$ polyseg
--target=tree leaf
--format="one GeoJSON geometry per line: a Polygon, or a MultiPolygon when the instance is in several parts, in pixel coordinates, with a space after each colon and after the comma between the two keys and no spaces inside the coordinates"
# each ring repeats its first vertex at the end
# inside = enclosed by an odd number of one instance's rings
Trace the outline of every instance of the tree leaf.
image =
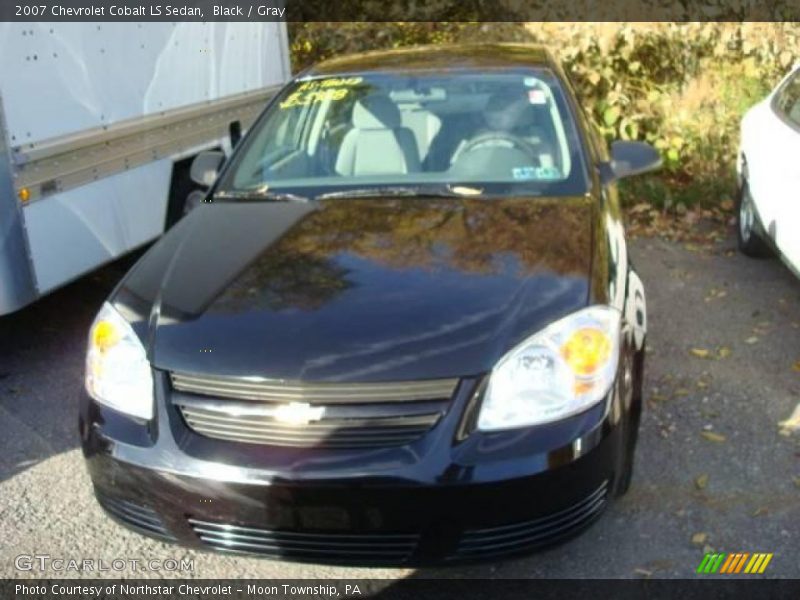
{"type": "Polygon", "coordinates": [[[698,490],[702,490],[706,488],[709,480],[709,474],[700,474],[695,480],[695,485],[698,490]]]}
{"type": "Polygon", "coordinates": [[[727,439],[724,435],[716,433],[709,431],[704,431],[700,433],[702,437],[709,441],[717,443],[724,443],[727,439]]]}
{"type": "Polygon", "coordinates": [[[604,123],[610,127],[614,125],[618,120],[620,116],[621,112],[618,106],[611,106],[605,110],[603,115],[604,123]]]}
{"type": "Polygon", "coordinates": [[[782,435],[790,435],[795,432],[800,431],[800,404],[798,404],[793,411],[790,417],[778,423],[782,435]]]}
{"type": "Polygon", "coordinates": [[[700,358],[707,358],[710,354],[709,350],[701,348],[692,348],[690,351],[693,356],[700,358]]]}
{"type": "Polygon", "coordinates": [[[692,535],[691,540],[692,544],[699,545],[703,545],[708,538],[707,534],[703,532],[699,532],[692,535]]]}

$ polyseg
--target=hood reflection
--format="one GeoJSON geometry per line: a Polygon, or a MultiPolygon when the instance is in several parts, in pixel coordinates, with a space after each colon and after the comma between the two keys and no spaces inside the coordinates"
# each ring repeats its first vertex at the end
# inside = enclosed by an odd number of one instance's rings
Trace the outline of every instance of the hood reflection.
{"type": "MultiPolygon", "coordinates": [[[[541,270],[567,275],[585,275],[590,254],[587,212],[591,207],[579,199],[536,200],[526,199],[474,200],[353,200],[324,201],[320,209],[306,216],[252,263],[214,302],[214,311],[225,312],[256,308],[317,310],[354,286],[363,285],[355,271],[378,267],[396,271],[421,270],[433,274],[450,271],[466,274],[509,277],[521,279],[541,270]]],[[[387,297],[386,301],[401,300],[387,297]]]]}
{"type": "Polygon", "coordinates": [[[201,206],[144,257],[127,279],[114,301],[139,308],[148,324],[151,361],[160,369],[237,376],[265,376],[308,381],[381,381],[455,377],[485,372],[514,344],[555,319],[588,304],[592,261],[593,204],[589,198],[441,199],[336,199],[317,204],[219,203],[201,206]]]}

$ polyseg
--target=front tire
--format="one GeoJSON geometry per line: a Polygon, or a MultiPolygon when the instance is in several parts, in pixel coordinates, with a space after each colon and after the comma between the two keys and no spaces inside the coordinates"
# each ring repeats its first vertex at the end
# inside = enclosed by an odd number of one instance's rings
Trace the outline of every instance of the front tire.
{"type": "Polygon", "coordinates": [[[737,231],[738,247],[741,252],[747,256],[755,258],[762,258],[769,257],[772,253],[768,245],[762,237],[762,231],[757,219],[754,202],[746,179],[744,178],[738,194],[737,209],[737,231]]]}
{"type": "Polygon", "coordinates": [[[624,421],[623,432],[624,446],[620,469],[615,488],[615,496],[620,497],[627,493],[631,485],[634,469],[635,451],[640,423],[643,384],[644,348],[628,359],[629,363],[623,370],[623,377],[630,379],[624,387],[625,401],[627,405],[627,417],[624,421]]]}

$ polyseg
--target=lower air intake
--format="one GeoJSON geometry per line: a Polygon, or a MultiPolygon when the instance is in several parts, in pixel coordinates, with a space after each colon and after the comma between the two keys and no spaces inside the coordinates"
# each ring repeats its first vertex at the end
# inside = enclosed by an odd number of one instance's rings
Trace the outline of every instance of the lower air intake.
{"type": "Polygon", "coordinates": [[[453,559],[482,559],[500,557],[505,555],[534,550],[566,539],[580,531],[600,515],[607,501],[609,483],[605,481],[597,490],[579,502],[568,508],[546,516],[518,523],[491,528],[468,530],[464,532],[453,559]]]}
{"type": "Polygon", "coordinates": [[[112,516],[129,526],[146,534],[170,541],[174,540],[173,536],[167,530],[158,514],[153,509],[135,503],[96,492],[96,496],[101,507],[112,516]]]}
{"type": "Polygon", "coordinates": [[[416,548],[419,536],[415,534],[361,534],[293,532],[267,529],[189,518],[189,524],[202,542],[219,550],[260,554],[278,558],[326,562],[398,563],[406,561],[416,548]]]}

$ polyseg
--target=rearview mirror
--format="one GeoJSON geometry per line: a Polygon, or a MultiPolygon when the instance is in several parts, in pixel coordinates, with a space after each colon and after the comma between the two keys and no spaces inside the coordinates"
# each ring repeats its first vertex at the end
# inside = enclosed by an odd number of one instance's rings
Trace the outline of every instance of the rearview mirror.
{"type": "Polygon", "coordinates": [[[647,143],[638,141],[616,141],[611,144],[611,162],[603,164],[602,173],[604,181],[609,181],[637,175],[657,169],[661,166],[661,157],[657,150],[647,143]]]}
{"type": "Polygon", "coordinates": [[[210,187],[215,181],[225,157],[224,153],[220,151],[205,151],[198,154],[194,159],[191,165],[190,172],[190,177],[193,182],[204,187],[210,187]]]}

